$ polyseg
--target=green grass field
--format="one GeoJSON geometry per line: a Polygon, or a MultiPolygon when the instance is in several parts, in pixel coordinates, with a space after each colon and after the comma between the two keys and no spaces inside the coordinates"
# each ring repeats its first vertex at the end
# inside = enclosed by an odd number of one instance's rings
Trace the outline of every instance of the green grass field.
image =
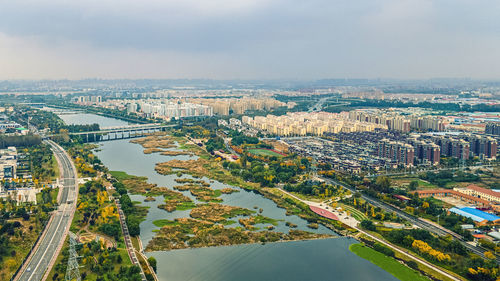
{"type": "Polygon", "coordinates": [[[339,205],[345,210],[349,211],[352,217],[359,221],[367,220],[368,218],[365,214],[351,206],[343,204],[339,205]]]}
{"type": "Polygon", "coordinates": [[[416,271],[400,263],[396,260],[377,251],[361,244],[352,244],[349,248],[350,251],[363,258],[369,261],[383,269],[402,281],[429,281],[429,279],[421,275],[416,271]]]}
{"type": "Polygon", "coordinates": [[[271,156],[282,157],[282,155],[273,151],[265,149],[260,149],[254,148],[256,149],[249,149],[248,152],[255,155],[262,156],[271,156]]]}
{"type": "Polygon", "coordinates": [[[134,177],[130,175],[129,176],[126,172],[120,171],[110,171],[109,173],[118,180],[123,180],[128,179],[134,177]]]}

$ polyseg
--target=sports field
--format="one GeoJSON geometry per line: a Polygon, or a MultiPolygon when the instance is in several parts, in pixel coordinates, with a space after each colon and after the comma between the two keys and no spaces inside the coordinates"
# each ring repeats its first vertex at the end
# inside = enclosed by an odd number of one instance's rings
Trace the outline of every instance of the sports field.
{"type": "Polygon", "coordinates": [[[248,152],[255,155],[262,156],[272,156],[280,157],[284,156],[271,150],[265,149],[261,149],[255,148],[257,149],[249,149],[248,152]]]}

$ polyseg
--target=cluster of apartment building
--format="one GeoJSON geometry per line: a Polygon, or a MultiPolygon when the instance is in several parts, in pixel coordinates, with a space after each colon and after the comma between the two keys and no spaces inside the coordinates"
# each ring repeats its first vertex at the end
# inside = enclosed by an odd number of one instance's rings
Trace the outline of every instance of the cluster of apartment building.
{"type": "Polygon", "coordinates": [[[481,158],[492,159],[496,159],[498,151],[498,143],[495,138],[488,136],[476,134],[465,133],[453,136],[447,135],[434,136],[430,139],[441,147],[441,155],[449,157],[453,157],[466,160],[473,156],[477,156],[481,158]]]}
{"type": "Polygon", "coordinates": [[[191,103],[164,99],[147,99],[149,100],[129,101],[127,102],[126,107],[128,113],[135,113],[150,118],[159,118],[167,120],[189,117],[204,116],[213,116],[213,108],[209,106],[205,105],[191,103]]]}
{"type": "Polygon", "coordinates": [[[469,134],[441,135],[427,135],[413,134],[405,139],[400,139],[396,140],[387,138],[382,139],[377,143],[376,155],[390,160],[390,163],[399,165],[412,166],[416,164],[430,164],[434,165],[439,164],[441,156],[459,158],[457,159],[466,160],[476,155],[481,159],[488,159],[492,160],[496,159],[498,148],[497,140],[491,137],[482,135],[467,133],[469,134]]]}
{"type": "Polygon", "coordinates": [[[284,103],[272,98],[256,98],[244,97],[242,98],[236,98],[210,99],[202,98],[190,99],[189,102],[197,104],[200,104],[212,107],[214,114],[220,115],[239,114],[243,114],[247,111],[252,110],[271,110],[279,107],[286,106],[289,108],[293,108],[296,104],[291,102],[287,103],[284,103]]]}
{"type": "Polygon", "coordinates": [[[376,150],[377,156],[389,159],[391,164],[410,166],[416,165],[415,160],[421,164],[428,164],[435,165],[440,163],[440,147],[433,143],[420,140],[415,140],[410,143],[406,143],[401,141],[394,141],[387,139],[383,139],[378,143],[377,152],[376,150]]]}
{"type": "Polygon", "coordinates": [[[402,164],[406,166],[413,166],[414,164],[415,150],[413,146],[409,144],[403,142],[397,141],[392,141],[388,139],[383,139],[378,143],[377,152],[377,156],[389,159],[395,163],[402,164]]]}
{"type": "Polygon", "coordinates": [[[211,107],[203,105],[184,102],[182,100],[164,99],[141,99],[137,100],[133,99],[115,99],[113,100],[109,100],[100,104],[99,106],[104,108],[122,110],[126,110],[128,114],[136,114],[139,116],[150,118],[159,118],[168,121],[172,119],[201,116],[213,116],[213,110],[211,107]]]}
{"type": "Polygon", "coordinates": [[[350,120],[386,125],[389,130],[404,132],[410,132],[413,128],[414,130],[435,131],[443,131],[445,128],[445,123],[442,117],[437,116],[412,114],[410,115],[403,115],[398,112],[395,112],[391,110],[371,109],[361,109],[350,111],[348,115],[350,120]]]}
{"type": "Polygon", "coordinates": [[[486,124],[485,129],[485,133],[488,134],[500,136],[500,122],[490,122],[486,124]]]}
{"type": "Polygon", "coordinates": [[[321,136],[327,133],[352,132],[372,131],[376,129],[387,129],[387,125],[348,120],[344,114],[321,112],[300,112],[290,113],[290,112],[285,115],[279,116],[272,115],[251,117],[247,116],[242,116],[242,122],[263,131],[265,131],[273,135],[282,136],[303,136],[308,135],[321,136]]]}
{"type": "Polygon", "coordinates": [[[441,100],[452,99],[456,99],[460,96],[456,95],[434,94],[426,94],[420,93],[416,94],[410,93],[386,93],[381,90],[372,90],[370,91],[365,91],[345,92],[341,93],[343,98],[359,98],[363,99],[384,100],[396,101],[409,102],[421,102],[425,101],[434,102],[441,100]]]}
{"type": "Polygon", "coordinates": [[[88,96],[80,96],[76,97],[75,102],[76,103],[82,105],[97,105],[101,103],[102,103],[102,96],[98,95],[90,95],[88,96]]]}

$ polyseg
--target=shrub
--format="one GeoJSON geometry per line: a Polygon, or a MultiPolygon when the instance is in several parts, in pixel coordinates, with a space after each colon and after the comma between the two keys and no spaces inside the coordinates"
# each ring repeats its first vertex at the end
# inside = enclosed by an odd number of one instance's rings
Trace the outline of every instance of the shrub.
{"type": "Polygon", "coordinates": [[[373,245],[373,249],[386,255],[392,257],[395,255],[393,250],[387,247],[382,244],[377,242],[373,245]]]}

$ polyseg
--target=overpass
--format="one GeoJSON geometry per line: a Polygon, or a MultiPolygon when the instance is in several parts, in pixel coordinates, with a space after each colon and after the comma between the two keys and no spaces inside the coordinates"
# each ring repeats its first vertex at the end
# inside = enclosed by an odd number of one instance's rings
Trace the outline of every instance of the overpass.
{"type": "Polygon", "coordinates": [[[73,132],[69,133],[70,136],[74,136],[81,137],[84,142],[94,142],[115,140],[133,138],[145,136],[147,134],[166,130],[168,128],[176,126],[175,124],[171,124],[167,125],[158,123],[154,123],[152,124],[144,124],[124,126],[114,127],[104,127],[97,131],[79,132],[73,132]]]}

